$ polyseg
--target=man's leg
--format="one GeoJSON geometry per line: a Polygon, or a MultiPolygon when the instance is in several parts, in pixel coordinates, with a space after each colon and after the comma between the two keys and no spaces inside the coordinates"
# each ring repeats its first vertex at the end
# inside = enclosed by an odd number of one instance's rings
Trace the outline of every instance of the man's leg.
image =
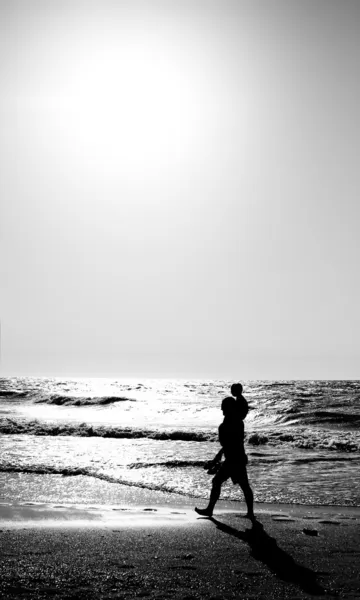
{"type": "Polygon", "coordinates": [[[223,466],[215,476],[212,481],[212,487],[209,501],[208,505],[205,509],[201,509],[195,508],[196,512],[201,515],[211,517],[213,513],[214,508],[220,496],[222,483],[229,477],[224,471],[223,466]]]}
{"type": "Polygon", "coordinates": [[[244,473],[239,482],[239,484],[243,492],[247,506],[247,517],[253,521],[255,520],[253,508],[253,493],[248,480],[247,472],[245,466],[244,473]]]}

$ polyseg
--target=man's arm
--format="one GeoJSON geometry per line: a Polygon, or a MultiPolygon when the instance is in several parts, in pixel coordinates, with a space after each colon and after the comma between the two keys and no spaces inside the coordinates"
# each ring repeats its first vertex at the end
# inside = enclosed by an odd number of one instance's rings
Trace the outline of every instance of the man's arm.
{"type": "MultiPolygon", "coordinates": [[[[214,467],[220,462],[224,452],[223,448],[220,449],[220,450],[213,459],[204,465],[204,468],[210,470],[214,467]]],[[[222,427],[220,424],[219,431],[219,440],[222,447],[222,443],[221,434],[222,427]]]]}
{"type": "Polygon", "coordinates": [[[224,427],[224,423],[221,423],[219,427],[218,432],[219,436],[219,440],[221,447],[220,451],[219,451],[211,462],[213,464],[219,463],[224,453],[224,430],[223,432],[224,427]]]}
{"type": "Polygon", "coordinates": [[[224,451],[222,447],[211,462],[214,463],[215,463],[219,462],[222,458],[224,451]]]}
{"type": "Polygon", "coordinates": [[[221,449],[216,455],[213,459],[204,465],[204,469],[209,470],[207,469],[211,469],[214,467],[220,462],[223,455],[223,449],[221,449]]]}

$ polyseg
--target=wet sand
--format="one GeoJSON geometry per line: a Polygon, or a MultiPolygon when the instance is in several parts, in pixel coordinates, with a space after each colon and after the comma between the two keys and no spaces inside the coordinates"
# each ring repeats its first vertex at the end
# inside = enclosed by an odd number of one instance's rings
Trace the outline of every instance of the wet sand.
{"type": "MultiPolygon", "coordinates": [[[[258,524],[253,527],[249,521],[241,516],[244,512],[244,505],[239,503],[221,503],[211,519],[199,517],[193,510],[195,503],[203,507],[204,501],[185,499],[164,503],[151,493],[147,503],[124,503],[111,506],[99,505],[78,505],[46,503],[4,502],[0,503],[0,598],[141,598],[194,600],[202,598],[216,600],[231,598],[295,599],[321,595],[327,598],[360,598],[360,508],[312,507],[267,504],[257,505],[258,524]]],[[[147,499],[146,492],[141,492],[140,499],[147,499]]]]}

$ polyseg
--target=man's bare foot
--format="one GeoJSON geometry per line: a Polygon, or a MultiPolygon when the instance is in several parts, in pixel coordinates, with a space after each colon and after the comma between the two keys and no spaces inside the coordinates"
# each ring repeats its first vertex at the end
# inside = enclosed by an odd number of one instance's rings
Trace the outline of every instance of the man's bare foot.
{"type": "Polygon", "coordinates": [[[196,511],[199,515],[204,516],[211,517],[212,515],[212,511],[209,509],[208,508],[204,509],[200,509],[196,507],[195,508],[195,513],[196,511]]]}
{"type": "Polygon", "coordinates": [[[255,513],[250,513],[248,512],[245,516],[245,518],[247,518],[253,522],[253,523],[256,522],[256,518],[254,514],[255,513]]]}

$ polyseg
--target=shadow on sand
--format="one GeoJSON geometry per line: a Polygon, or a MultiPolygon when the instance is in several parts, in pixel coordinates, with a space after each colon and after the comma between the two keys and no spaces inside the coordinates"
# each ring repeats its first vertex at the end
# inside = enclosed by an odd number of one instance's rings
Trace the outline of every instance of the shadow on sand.
{"type": "Polygon", "coordinates": [[[251,549],[251,555],[257,560],[263,563],[277,576],[283,580],[295,584],[305,592],[309,594],[318,595],[322,595],[326,594],[325,590],[317,583],[316,578],[317,574],[309,568],[297,564],[293,558],[285,551],[279,548],[275,539],[265,532],[262,524],[258,520],[254,523],[252,529],[247,529],[244,531],[240,531],[219,521],[212,517],[208,518],[223,532],[238,538],[248,543],[251,549]]]}

